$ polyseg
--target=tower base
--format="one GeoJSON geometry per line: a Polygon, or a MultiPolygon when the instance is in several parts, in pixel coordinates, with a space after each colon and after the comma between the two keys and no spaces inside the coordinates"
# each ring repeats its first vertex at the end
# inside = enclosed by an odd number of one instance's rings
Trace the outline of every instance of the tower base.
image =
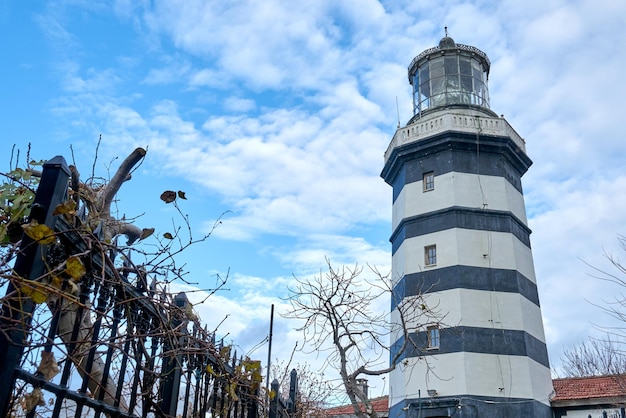
{"type": "Polygon", "coordinates": [[[442,418],[446,417],[463,418],[514,418],[518,417],[551,418],[552,414],[550,406],[532,399],[502,398],[490,398],[471,395],[461,395],[463,396],[413,399],[408,399],[391,407],[389,413],[389,418],[442,418]]]}

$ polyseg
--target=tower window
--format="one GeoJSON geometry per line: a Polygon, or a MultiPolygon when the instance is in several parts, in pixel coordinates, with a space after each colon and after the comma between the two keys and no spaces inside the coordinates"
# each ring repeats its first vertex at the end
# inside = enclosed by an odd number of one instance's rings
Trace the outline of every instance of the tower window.
{"type": "Polygon", "coordinates": [[[423,191],[429,191],[434,190],[434,172],[427,172],[429,173],[424,173],[423,178],[423,191]]]}
{"type": "Polygon", "coordinates": [[[438,264],[437,263],[437,256],[436,245],[429,245],[431,246],[426,246],[424,249],[425,263],[426,266],[430,266],[438,264]]]}
{"type": "Polygon", "coordinates": [[[428,326],[427,329],[428,338],[427,347],[429,349],[438,349],[440,345],[440,338],[439,327],[437,326],[428,326]]]}

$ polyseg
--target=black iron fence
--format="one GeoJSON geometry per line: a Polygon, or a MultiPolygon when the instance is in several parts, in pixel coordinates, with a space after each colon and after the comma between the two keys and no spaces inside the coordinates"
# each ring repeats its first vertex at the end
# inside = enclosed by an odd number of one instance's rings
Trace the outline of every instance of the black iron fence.
{"type": "Polygon", "coordinates": [[[274,379],[271,384],[269,414],[269,418],[286,418],[295,417],[298,394],[297,395],[298,381],[297,371],[294,368],[290,373],[290,378],[289,393],[287,398],[284,398],[281,393],[280,385],[277,379],[274,379]]]}
{"type": "MultiPolygon", "coordinates": [[[[226,346],[216,343],[215,336],[200,326],[184,292],[172,297],[158,289],[141,270],[123,267],[125,255],[113,246],[104,247],[89,239],[77,223],[66,217],[54,214],[55,208],[68,199],[68,181],[70,173],[63,157],[56,157],[45,164],[30,218],[55,230],[54,244],[44,244],[24,234],[2,304],[0,319],[0,416],[100,417],[193,417],[256,418],[264,409],[260,394],[260,362],[239,358],[226,346]],[[67,271],[71,257],[79,257],[83,262],[85,273],[78,282],[67,271]],[[56,266],[65,265],[64,275],[56,266]]],[[[294,411],[295,403],[289,405],[276,395],[273,418],[294,411]]]]}

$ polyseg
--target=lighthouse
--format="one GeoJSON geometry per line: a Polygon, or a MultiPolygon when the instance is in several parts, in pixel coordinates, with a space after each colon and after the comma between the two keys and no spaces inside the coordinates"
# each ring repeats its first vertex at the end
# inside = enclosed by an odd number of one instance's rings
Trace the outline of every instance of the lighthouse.
{"type": "MultiPolygon", "coordinates": [[[[413,94],[413,116],[404,127],[399,126],[384,156],[383,179],[393,188],[392,243],[392,276],[396,299],[406,300],[423,294],[429,306],[436,306],[442,318],[439,323],[422,328],[418,321],[408,324],[411,342],[390,377],[390,418],[465,417],[551,417],[549,398],[553,390],[528,228],[521,179],[532,163],[526,154],[525,141],[507,121],[490,109],[488,79],[491,63],[486,54],[476,47],[456,43],[446,32],[438,46],[425,50],[413,59],[408,68],[408,76],[413,94]]],[[[391,346],[400,347],[402,336],[396,336],[391,346]]]]}

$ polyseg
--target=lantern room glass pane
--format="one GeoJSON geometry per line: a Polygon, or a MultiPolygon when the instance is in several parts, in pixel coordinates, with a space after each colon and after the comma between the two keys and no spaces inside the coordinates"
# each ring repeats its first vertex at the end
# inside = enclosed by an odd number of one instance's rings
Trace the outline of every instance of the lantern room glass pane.
{"type": "Polygon", "coordinates": [[[444,62],[445,74],[458,74],[459,70],[458,69],[458,57],[456,56],[447,56],[444,58],[444,62]]]}
{"type": "Polygon", "coordinates": [[[438,58],[430,61],[427,65],[429,65],[430,69],[430,74],[431,78],[433,78],[440,77],[444,75],[444,63],[443,58],[438,58]]]}
{"type": "Polygon", "coordinates": [[[473,91],[472,84],[472,78],[468,76],[463,75],[462,74],[460,78],[461,80],[461,89],[468,92],[472,92],[473,91]]]}
{"type": "Polygon", "coordinates": [[[431,80],[432,92],[433,96],[434,95],[442,94],[444,91],[444,77],[438,77],[431,80]]]}
{"type": "Polygon", "coordinates": [[[471,60],[467,57],[459,57],[459,64],[460,74],[464,75],[468,75],[471,76],[472,74],[472,69],[470,61],[471,60]]]}
{"type": "Polygon", "coordinates": [[[483,70],[478,62],[474,61],[472,63],[472,69],[473,77],[478,80],[480,81],[484,81],[482,80],[483,74],[483,70]]]}
{"type": "Polygon", "coordinates": [[[422,83],[428,83],[430,77],[429,72],[429,66],[428,62],[419,68],[419,76],[422,81],[422,83]]]}
{"type": "Polygon", "coordinates": [[[469,105],[489,106],[487,86],[487,73],[480,60],[464,55],[447,54],[434,57],[429,60],[425,60],[417,67],[415,72],[412,76],[415,112],[420,112],[432,107],[458,104],[469,105]]]}

